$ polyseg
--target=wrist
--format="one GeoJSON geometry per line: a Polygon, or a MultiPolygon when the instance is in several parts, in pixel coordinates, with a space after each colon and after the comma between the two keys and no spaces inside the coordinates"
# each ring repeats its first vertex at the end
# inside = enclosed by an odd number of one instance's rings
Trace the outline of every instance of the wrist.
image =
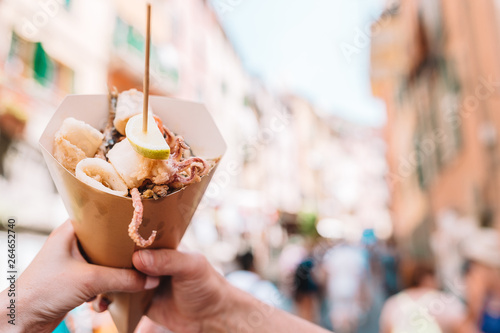
{"type": "Polygon", "coordinates": [[[25,332],[25,326],[19,322],[19,307],[17,303],[17,299],[15,293],[13,294],[11,290],[10,291],[8,286],[5,290],[0,293],[0,332],[25,332]]]}
{"type": "Polygon", "coordinates": [[[234,296],[235,296],[233,291],[234,287],[230,284],[227,281],[222,275],[217,274],[216,276],[219,280],[219,285],[220,295],[221,295],[217,304],[214,304],[213,311],[210,316],[206,317],[201,324],[201,332],[221,333],[231,331],[226,328],[228,328],[227,319],[230,315],[230,308],[234,305],[235,301],[234,296]]]}
{"type": "Polygon", "coordinates": [[[36,331],[42,333],[50,333],[57,327],[58,323],[54,321],[48,322],[40,321],[45,317],[41,314],[37,314],[33,309],[39,309],[41,305],[37,304],[37,297],[31,297],[30,288],[22,290],[16,280],[15,288],[10,289],[9,287],[0,293],[0,332],[7,332],[20,333],[36,331]]]}
{"type": "Polygon", "coordinates": [[[247,293],[233,286],[224,279],[223,296],[220,303],[217,307],[218,309],[213,315],[203,322],[202,329],[203,332],[211,332],[215,333],[230,332],[236,331],[237,332],[254,332],[254,328],[249,321],[251,314],[248,310],[253,309],[257,300],[247,293]]]}

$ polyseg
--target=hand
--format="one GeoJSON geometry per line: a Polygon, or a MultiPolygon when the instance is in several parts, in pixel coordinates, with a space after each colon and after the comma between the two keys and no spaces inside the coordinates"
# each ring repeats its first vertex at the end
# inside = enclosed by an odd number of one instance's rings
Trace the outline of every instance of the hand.
{"type": "Polygon", "coordinates": [[[130,269],[122,269],[93,265],[86,262],[78,250],[77,241],[70,221],[66,221],[63,225],[53,231],[42,248],[33,261],[16,282],[16,326],[9,325],[4,314],[6,307],[9,301],[6,291],[0,293],[0,300],[2,319],[0,323],[0,331],[41,332],[52,332],[70,310],[101,293],[112,292],[135,292],[155,288],[159,283],[159,278],[149,277],[130,269]]]}
{"type": "Polygon", "coordinates": [[[135,253],[133,257],[133,263],[136,269],[150,276],[162,276],[162,282],[154,298],[147,315],[150,319],[171,330],[181,333],[201,332],[206,323],[220,317],[225,310],[225,295],[224,291],[228,286],[227,281],[213,269],[204,256],[197,254],[186,253],[167,249],[159,250],[142,250],[135,253]]]}
{"type": "Polygon", "coordinates": [[[225,307],[228,303],[226,296],[230,296],[232,288],[222,276],[218,274],[201,254],[193,254],[180,252],[175,250],[162,249],[160,250],[142,250],[135,253],[133,257],[133,264],[140,271],[150,276],[170,276],[162,278],[162,282],[147,314],[149,318],[175,332],[182,333],[201,332],[215,321],[219,321],[226,311],[225,307]]]}

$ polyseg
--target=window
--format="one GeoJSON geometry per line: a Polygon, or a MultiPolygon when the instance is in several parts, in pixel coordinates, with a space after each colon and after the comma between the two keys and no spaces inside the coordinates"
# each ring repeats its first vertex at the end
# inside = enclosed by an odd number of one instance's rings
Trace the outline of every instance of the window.
{"type": "Polygon", "coordinates": [[[436,93],[440,96],[437,102],[437,108],[436,112],[440,116],[439,123],[441,128],[446,138],[441,144],[441,149],[444,153],[443,157],[445,162],[452,159],[458,153],[462,146],[463,139],[462,134],[460,114],[460,101],[461,85],[457,75],[451,62],[444,59],[439,59],[439,69],[440,79],[437,85],[436,93]]]}
{"type": "Polygon", "coordinates": [[[49,56],[44,48],[42,43],[34,43],[24,39],[13,32],[11,40],[11,44],[8,57],[7,64],[10,62],[15,63],[21,61],[23,70],[18,74],[26,78],[32,78],[42,86],[56,89],[69,94],[73,91],[74,73],[72,69],[49,56]]]}
{"type": "Polygon", "coordinates": [[[54,75],[54,63],[45,51],[41,43],[35,43],[35,50],[33,66],[33,73],[34,79],[42,85],[47,86],[52,82],[54,75]]]}
{"type": "MultiPolygon", "coordinates": [[[[153,44],[151,44],[150,54],[151,58],[150,63],[151,68],[152,84],[160,84],[163,88],[170,89],[175,89],[179,81],[179,73],[176,50],[168,47],[168,45],[164,45],[160,48],[153,44]]],[[[142,66],[145,49],[146,40],[140,31],[117,16],[113,37],[113,42],[115,49],[121,53],[126,54],[126,58],[142,66]]]]}
{"type": "Polygon", "coordinates": [[[19,36],[13,31],[11,38],[11,43],[7,63],[13,63],[21,61],[23,65],[23,72],[18,74],[20,74],[27,77],[31,77],[31,70],[32,66],[35,47],[34,43],[28,41],[19,36]]]}
{"type": "Polygon", "coordinates": [[[120,17],[117,17],[115,27],[113,39],[114,45],[119,49],[125,48],[126,50],[131,48],[143,54],[145,46],[145,38],[137,29],[123,21],[120,17]]]}

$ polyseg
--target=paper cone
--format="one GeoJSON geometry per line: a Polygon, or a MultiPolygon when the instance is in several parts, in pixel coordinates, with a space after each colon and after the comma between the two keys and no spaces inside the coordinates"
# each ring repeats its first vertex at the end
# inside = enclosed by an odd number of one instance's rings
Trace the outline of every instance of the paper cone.
{"type": "MultiPolygon", "coordinates": [[[[41,137],[40,143],[44,157],[51,175],[72,221],[75,231],[83,250],[90,261],[95,264],[123,268],[132,268],[132,255],[136,248],[128,233],[128,226],[134,213],[131,199],[102,192],[80,181],[63,167],[52,155],[54,136],[65,118],[70,117],[82,120],[98,129],[103,129],[108,117],[109,104],[107,95],[73,95],[66,97],[53,116],[41,137]]],[[[190,221],[214,173],[215,167],[209,174],[202,178],[201,182],[190,185],[166,197],[157,200],[151,199],[143,200],[144,212],[140,233],[146,240],[154,229],[158,231],[155,241],[150,248],[176,248],[181,240],[190,221]]],[[[186,142],[192,149],[195,155],[209,159],[222,157],[226,149],[225,143],[212,118],[204,106],[200,104],[150,95],[150,103],[155,114],[159,116],[168,128],[184,137],[186,142]]],[[[120,333],[132,333],[151,302],[152,291],[133,294],[115,294],[113,303],[110,307],[110,312],[120,333]]]]}

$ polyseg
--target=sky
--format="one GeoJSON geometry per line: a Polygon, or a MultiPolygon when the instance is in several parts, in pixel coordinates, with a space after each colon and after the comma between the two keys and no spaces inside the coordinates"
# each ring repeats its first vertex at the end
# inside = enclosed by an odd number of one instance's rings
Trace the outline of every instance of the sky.
{"type": "Polygon", "coordinates": [[[210,0],[215,9],[228,36],[249,72],[260,79],[269,87],[277,92],[291,91],[307,98],[323,111],[364,125],[381,126],[385,121],[385,108],[382,102],[372,97],[369,78],[369,26],[380,14],[383,0],[210,0]]]}

